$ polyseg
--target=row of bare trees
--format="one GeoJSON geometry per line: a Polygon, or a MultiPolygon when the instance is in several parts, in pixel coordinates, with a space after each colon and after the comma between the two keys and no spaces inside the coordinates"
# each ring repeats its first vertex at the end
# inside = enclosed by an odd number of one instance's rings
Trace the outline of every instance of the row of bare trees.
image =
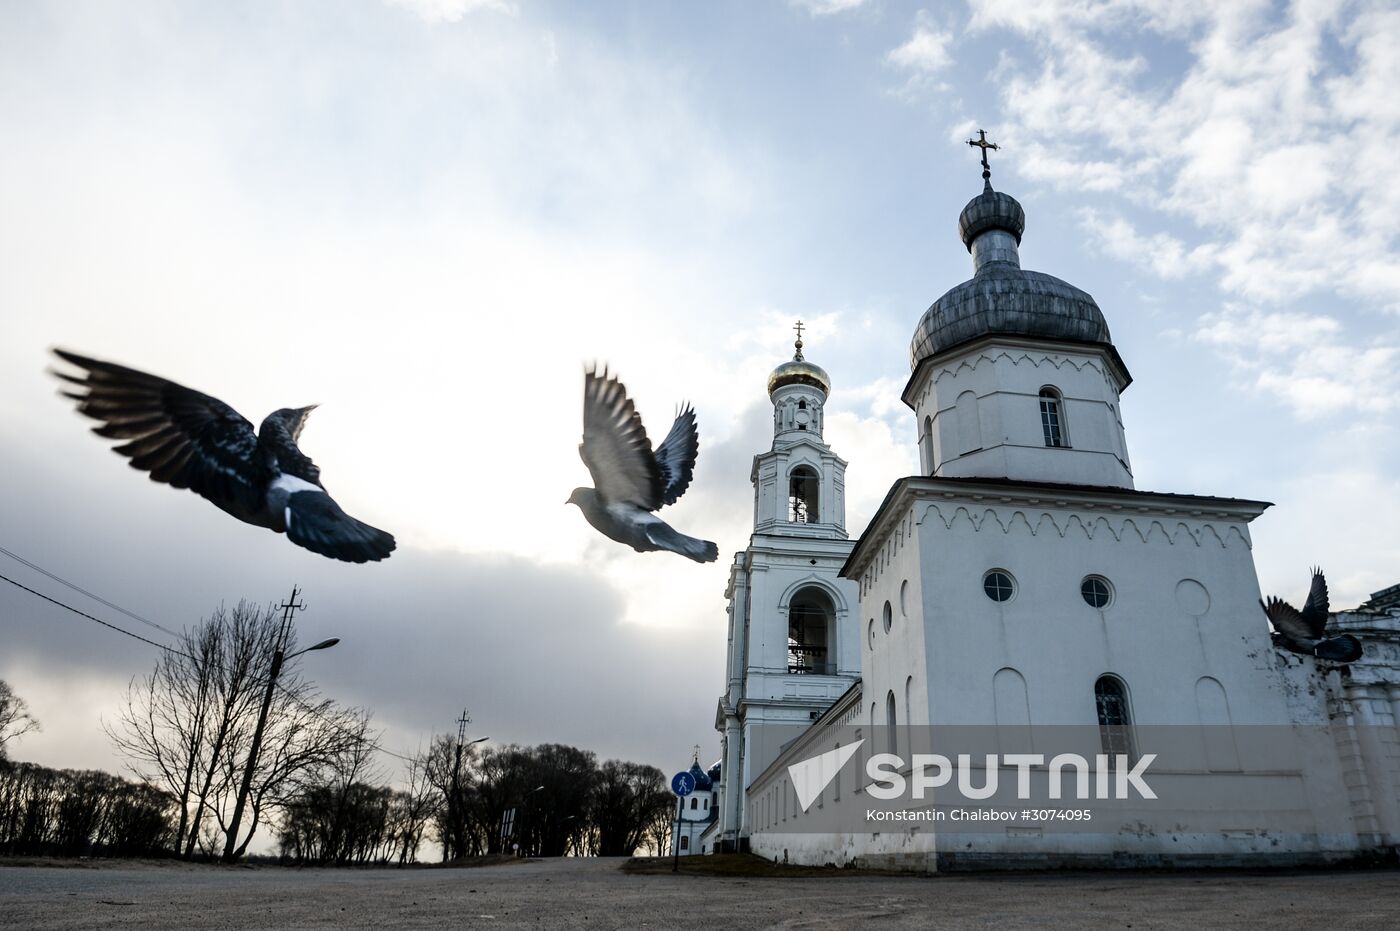
{"type": "Polygon", "coordinates": [[[426,781],[432,785],[440,802],[433,816],[434,831],[446,860],[498,852],[533,856],[592,855],[611,856],[630,855],[640,848],[664,849],[673,803],[663,772],[652,766],[613,759],[598,765],[595,753],[564,745],[546,744],[527,748],[511,745],[468,750],[454,779],[455,742],[448,736],[439,737],[424,757],[422,767],[426,781]]]}
{"type": "Polygon", "coordinates": [[[414,863],[426,838],[437,842],[445,861],[483,854],[517,853],[525,856],[629,855],[641,848],[665,849],[673,801],[660,769],[612,759],[599,765],[594,753],[559,744],[460,747],[451,736],[439,736],[409,767],[403,788],[385,786],[367,714],[321,698],[300,670],[294,641],[275,608],[241,601],[231,609],[220,608],[181,636],[146,676],[132,680],[118,714],[105,728],[141,782],[93,772],[61,772],[5,761],[5,741],[38,726],[23,702],[0,681],[0,852],[127,855],[166,852],[188,859],[244,855],[260,827],[274,825],[283,856],[298,863],[414,863]],[[232,836],[242,783],[278,649],[288,658],[275,682],[237,838],[232,836]]]}
{"type": "MultiPolygon", "coordinates": [[[[277,608],[240,601],[233,609],[219,608],[193,629],[186,629],[173,650],[163,653],[150,674],[132,682],[115,722],[108,725],[108,733],[134,770],[147,783],[170,795],[177,824],[171,847],[181,857],[215,856],[225,848],[271,665],[282,634],[277,608]]],[[[297,659],[289,659],[277,680],[238,837],[233,839],[234,857],[242,857],[259,827],[294,801],[306,785],[347,753],[369,754],[368,716],[319,697],[313,685],[302,675],[297,659]]],[[[295,650],[294,638],[280,644],[289,657],[295,650]]]]}
{"type": "Polygon", "coordinates": [[[160,790],[99,771],[55,770],[35,764],[0,761],[0,854],[11,856],[147,856],[163,854],[173,836],[171,799],[160,790]]]}

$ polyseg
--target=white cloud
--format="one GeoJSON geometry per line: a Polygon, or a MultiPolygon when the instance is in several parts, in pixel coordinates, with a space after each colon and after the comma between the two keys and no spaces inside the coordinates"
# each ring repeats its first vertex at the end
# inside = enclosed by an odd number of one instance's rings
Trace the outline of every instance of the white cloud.
{"type": "Polygon", "coordinates": [[[805,10],[812,16],[824,16],[838,14],[856,9],[864,5],[868,0],[789,0],[789,5],[794,8],[805,10]]]}
{"type": "Polygon", "coordinates": [[[1383,343],[1362,346],[1344,341],[1344,328],[1337,319],[1323,314],[1265,310],[1231,304],[1220,312],[1203,315],[1196,338],[1222,351],[1254,388],[1281,399],[1304,421],[1344,412],[1383,415],[1400,409],[1400,346],[1383,343]]]}
{"type": "MultiPolygon", "coordinates": [[[[970,30],[1014,30],[1032,43],[1034,59],[1014,62],[1003,79],[1006,134],[1024,156],[1018,170],[1071,191],[1112,191],[1139,204],[1192,222],[1219,256],[1224,287],[1244,297],[1278,303],[1331,287],[1384,307],[1400,307],[1400,264],[1395,257],[1400,228],[1400,188],[1387,155],[1400,145],[1400,113],[1392,92],[1400,73],[1393,50],[1400,38],[1400,14],[1393,10],[1328,3],[1294,3],[1275,19],[1265,4],[1182,4],[1134,0],[1091,5],[1069,0],[1039,4],[973,0],[970,30]],[[1186,53],[1187,65],[1180,73],[1155,67],[1144,51],[1168,43],[1186,53]]],[[[1175,261],[1158,266],[1167,277],[1180,273],[1175,261]]]]}
{"type": "Polygon", "coordinates": [[[952,63],[949,47],[953,38],[952,33],[934,28],[922,12],[916,22],[914,32],[904,43],[887,53],[886,60],[891,65],[920,74],[927,75],[942,71],[952,63]]]}
{"type": "Polygon", "coordinates": [[[403,8],[416,14],[426,21],[433,23],[461,21],[467,15],[483,11],[514,13],[514,6],[504,0],[383,0],[387,5],[403,8]]]}
{"type": "Polygon", "coordinates": [[[1212,265],[1211,250],[1206,246],[1189,247],[1181,239],[1162,232],[1144,236],[1125,218],[1120,215],[1089,208],[1082,208],[1079,212],[1081,225],[1089,234],[1093,243],[1105,254],[1151,271],[1165,279],[1175,279],[1204,270],[1212,265]]]}

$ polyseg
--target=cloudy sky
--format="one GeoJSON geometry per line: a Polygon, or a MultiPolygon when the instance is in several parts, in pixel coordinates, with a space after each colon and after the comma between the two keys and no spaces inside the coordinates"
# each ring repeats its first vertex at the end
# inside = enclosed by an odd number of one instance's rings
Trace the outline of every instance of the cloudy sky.
{"type": "MultiPolygon", "coordinates": [[[[240,596],[269,602],[303,586],[302,642],[340,635],[342,646],[306,658],[306,669],[333,698],[372,709],[389,748],[412,752],[470,707],[474,733],[516,742],[561,741],[670,768],[686,762],[692,743],[717,756],[712,720],[723,671],[725,566],[633,553],[596,536],[564,499],[588,478],[577,456],[582,365],[603,359],[623,376],[657,438],[679,400],[695,402],[703,436],[696,484],[668,518],[731,554],[745,547],[751,518],[750,457],[768,442],[767,371],[790,354],[791,322],[809,322],[808,355],[834,376],[826,437],[849,463],[849,526],[858,534],[893,479],[915,470],[915,422],[899,401],[913,327],[930,301],[971,274],[955,216],[981,184],[967,136],[981,126],[999,143],[993,181],[1027,208],[1023,262],[1094,294],[1136,379],[1122,403],[1139,488],[1276,501],[1253,528],[1263,589],[1300,598],[1311,562],[1325,566],[1337,607],[1399,580],[1400,235],[1400,14],[1389,3],[988,0],[921,6],[885,0],[776,0],[697,4],[372,0],[223,5],[62,2],[0,6],[0,544],[140,615],[175,629],[240,596]],[[256,422],[273,408],[320,402],[301,440],[349,512],[396,533],[401,549],[380,566],[334,564],[131,472],[54,393],[45,354],[56,345],[146,368],[224,398],[256,422]]],[[[46,726],[14,752],[51,765],[120,768],[101,729],[129,678],[150,669],[154,650],[1,586],[0,669],[46,726]]],[[[0,555],[0,572],[160,640],[162,636],[0,555]]]]}

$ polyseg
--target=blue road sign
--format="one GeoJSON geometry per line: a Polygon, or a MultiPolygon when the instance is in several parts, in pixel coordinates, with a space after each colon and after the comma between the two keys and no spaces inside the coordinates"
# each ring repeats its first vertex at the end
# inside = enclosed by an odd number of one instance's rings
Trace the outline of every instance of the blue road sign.
{"type": "Polygon", "coordinates": [[[673,793],[680,797],[685,797],[692,793],[695,787],[695,779],[687,770],[676,774],[672,779],[671,786],[673,793]]]}

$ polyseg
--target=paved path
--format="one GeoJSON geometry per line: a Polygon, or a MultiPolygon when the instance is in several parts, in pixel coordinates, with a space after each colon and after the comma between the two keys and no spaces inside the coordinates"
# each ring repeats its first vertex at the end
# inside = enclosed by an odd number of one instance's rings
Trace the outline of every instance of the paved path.
{"type": "Polygon", "coordinates": [[[177,864],[100,865],[89,867],[0,867],[0,927],[31,928],[318,928],[439,928],[464,926],[578,928],[843,928],[876,923],[882,927],[1065,928],[1259,928],[1400,929],[1400,870],[1285,874],[1057,874],[918,877],[846,876],[831,878],[742,879],[622,873],[620,860],[579,859],[538,861],[456,870],[226,868],[177,864]]]}

